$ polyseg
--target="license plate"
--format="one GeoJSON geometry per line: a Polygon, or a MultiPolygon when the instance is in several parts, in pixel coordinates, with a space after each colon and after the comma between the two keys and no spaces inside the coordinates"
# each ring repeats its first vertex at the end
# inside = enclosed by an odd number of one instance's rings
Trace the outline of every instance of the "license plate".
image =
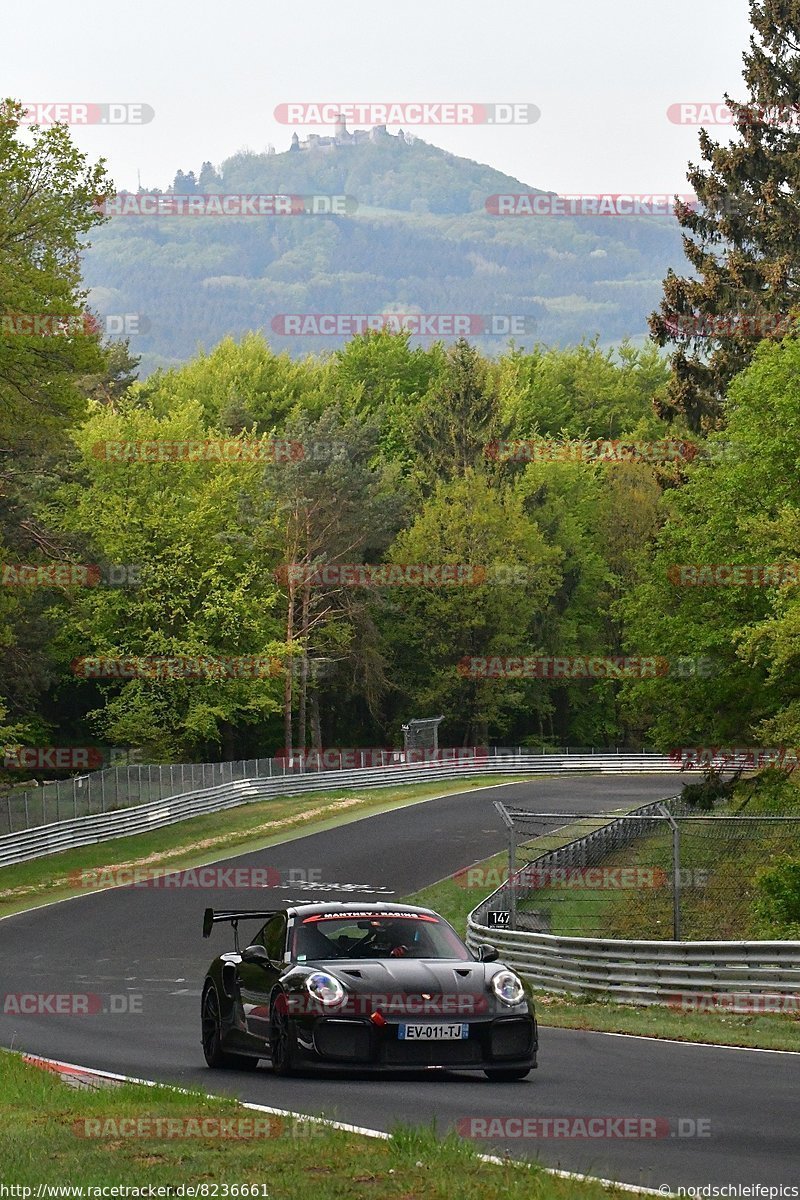
{"type": "Polygon", "coordinates": [[[398,1038],[408,1040],[458,1040],[467,1038],[469,1033],[469,1025],[460,1023],[451,1023],[447,1024],[399,1024],[398,1038]]]}

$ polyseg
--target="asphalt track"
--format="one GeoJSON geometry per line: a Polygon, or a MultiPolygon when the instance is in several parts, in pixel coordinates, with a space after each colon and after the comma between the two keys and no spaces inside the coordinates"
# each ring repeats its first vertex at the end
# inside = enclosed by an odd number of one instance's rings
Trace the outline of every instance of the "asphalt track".
{"type": "MultiPolygon", "coordinates": [[[[141,1012],[22,1016],[0,1012],[0,1044],[90,1067],[190,1086],[378,1129],[434,1121],[442,1132],[464,1118],[609,1117],[662,1118],[658,1138],[498,1138],[476,1142],[478,1148],[537,1158],[546,1164],[654,1188],[735,1184],[798,1185],[800,1181],[800,1057],[546,1028],[540,1036],[540,1067],[524,1082],[497,1085],[480,1077],[415,1073],[389,1079],[341,1077],[275,1079],[266,1065],[253,1074],[208,1071],[199,1044],[199,993],[209,959],[229,944],[229,931],[218,926],[208,943],[200,937],[203,907],[271,907],[321,894],[295,887],[241,891],[138,887],[92,893],[0,921],[0,993],[83,993],[133,997],[141,1012]],[[698,1125],[706,1136],[680,1136],[698,1125]]],[[[369,890],[323,892],[323,898],[396,899],[503,848],[504,834],[492,802],[498,798],[547,811],[603,811],[627,802],[646,801],[675,793],[675,776],[604,776],[548,778],[450,796],[377,815],[226,861],[231,866],[318,871],[327,884],[360,885],[369,890]]]]}

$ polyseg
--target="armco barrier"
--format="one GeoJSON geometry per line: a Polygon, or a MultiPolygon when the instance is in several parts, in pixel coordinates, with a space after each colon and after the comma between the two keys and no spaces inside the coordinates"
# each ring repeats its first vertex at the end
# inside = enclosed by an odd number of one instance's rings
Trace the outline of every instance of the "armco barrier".
{"type": "MultiPolygon", "coordinates": [[[[637,1004],[666,1004],[691,1010],[698,996],[763,996],[800,998],[800,941],[656,941],[571,937],[517,929],[489,928],[485,916],[490,909],[513,910],[512,886],[507,880],[469,914],[466,941],[473,951],[483,944],[496,946],[502,960],[543,991],[593,996],[606,995],[614,1000],[637,1004]]],[[[610,819],[606,826],[531,861],[534,869],[584,862],[585,848],[597,841],[609,847],[623,845],[635,823],[610,819]]],[[[657,811],[661,803],[634,809],[627,817],[657,811]]]]}
{"type": "Polygon", "coordinates": [[[498,755],[464,763],[440,762],[340,771],[312,772],[237,780],[209,788],[192,791],[133,807],[51,823],[0,837],[0,867],[69,849],[144,832],[192,817],[274,797],[327,790],[371,788],[499,774],[506,775],[585,773],[609,773],[676,772],[680,767],[664,755],[622,753],[577,755],[498,755]]]}
{"type": "Polygon", "coordinates": [[[501,959],[545,992],[605,995],[612,999],[629,1003],[679,1005],[680,996],[748,995],[800,996],[800,942],[704,942],[636,941],[579,938],[491,929],[470,920],[467,940],[472,950],[484,943],[498,947],[501,959]]]}

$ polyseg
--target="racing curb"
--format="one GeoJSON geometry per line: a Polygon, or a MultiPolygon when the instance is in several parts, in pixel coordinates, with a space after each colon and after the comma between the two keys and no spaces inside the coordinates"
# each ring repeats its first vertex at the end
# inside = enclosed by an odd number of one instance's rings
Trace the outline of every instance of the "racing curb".
{"type": "MultiPolygon", "coordinates": [[[[56,1074],[68,1085],[79,1088],[95,1089],[133,1084],[150,1087],[161,1087],[183,1094],[190,1094],[189,1090],[177,1086],[82,1066],[27,1053],[2,1048],[3,1052],[17,1055],[28,1064],[56,1074]]],[[[512,1164],[521,1168],[533,1167],[555,1177],[590,1183],[639,1195],[658,1196],[664,1198],[676,1197],[676,1193],[639,1186],[589,1175],[552,1168],[515,1159],[479,1153],[477,1157],[481,1162],[506,1166],[512,1164]]],[[[332,1129],[390,1142],[393,1136],[384,1131],[242,1100],[235,1100],[242,1108],[278,1116],[289,1117],[302,1122],[324,1125],[332,1129]]],[[[209,1100],[218,1099],[214,1094],[205,1094],[209,1100]]]]}

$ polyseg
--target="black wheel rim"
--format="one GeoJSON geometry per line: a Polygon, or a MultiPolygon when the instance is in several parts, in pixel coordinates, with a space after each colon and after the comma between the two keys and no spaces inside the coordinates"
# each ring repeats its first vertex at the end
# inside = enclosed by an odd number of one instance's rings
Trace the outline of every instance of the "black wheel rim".
{"type": "Polygon", "coordinates": [[[219,1012],[217,998],[214,988],[210,987],[207,991],[204,999],[202,1017],[202,1035],[203,1047],[207,1057],[213,1057],[219,1045],[219,1012]]]}
{"type": "Polygon", "coordinates": [[[280,998],[273,1006],[271,1018],[270,1039],[270,1050],[273,1067],[280,1069],[284,1068],[288,1059],[289,1043],[289,1037],[288,1020],[280,998]]]}

